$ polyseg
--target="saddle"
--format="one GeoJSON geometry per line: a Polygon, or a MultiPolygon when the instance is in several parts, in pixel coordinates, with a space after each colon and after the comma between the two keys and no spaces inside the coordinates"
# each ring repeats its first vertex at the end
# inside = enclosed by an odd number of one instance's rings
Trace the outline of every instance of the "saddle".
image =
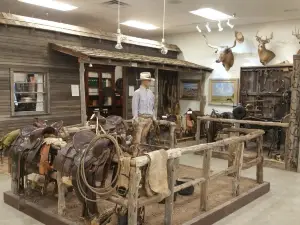
{"type": "Polygon", "coordinates": [[[111,115],[113,116],[111,116],[106,117],[106,118],[102,116],[98,116],[98,121],[101,126],[104,130],[104,131],[108,132],[113,131],[117,129],[122,127],[124,124],[125,128],[127,128],[126,124],[124,122],[122,117],[118,116],[111,115]]]}
{"type": "MultiPolygon", "coordinates": [[[[57,170],[62,172],[63,176],[71,176],[72,170],[74,166],[78,167],[83,153],[88,147],[91,142],[97,135],[91,131],[87,130],[82,131],[78,132],[73,136],[73,141],[59,151],[54,161],[54,166],[57,170]]],[[[96,141],[92,148],[85,157],[84,162],[86,167],[94,167],[98,176],[101,181],[103,174],[103,168],[106,162],[110,155],[110,151],[109,149],[111,142],[107,139],[101,139],[96,141]]]]}

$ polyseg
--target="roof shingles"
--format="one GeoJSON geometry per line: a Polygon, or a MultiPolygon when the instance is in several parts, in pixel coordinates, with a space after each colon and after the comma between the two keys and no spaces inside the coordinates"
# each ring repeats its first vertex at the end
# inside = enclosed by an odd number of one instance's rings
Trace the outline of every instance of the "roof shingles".
{"type": "Polygon", "coordinates": [[[176,59],[157,57],[142,55],[128,53],[112,51],[102,50],[103,49],[90,48],[79,46],[66,45],[51,43],[51,45],[54,50],[69,54],[78,57],[99,58],[103,58],[116,60],[138,62],[159,64],[166,65],[183,67],[201,70],[212,71],[212,69],[207,67],[202,66],[197,64],[182,60],[176,59]]]}

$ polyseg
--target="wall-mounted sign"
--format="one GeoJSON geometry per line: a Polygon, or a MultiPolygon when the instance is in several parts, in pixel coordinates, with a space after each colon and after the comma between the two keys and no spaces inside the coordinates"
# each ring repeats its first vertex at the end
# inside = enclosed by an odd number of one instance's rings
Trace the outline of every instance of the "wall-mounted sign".
{"type": "Polygon", "coordinates": [[[134,93],[134,86],[129,86],[129,96],[132,97],[134,93]]]}
{"type": "Polygon", "coordinates": [[[72,96],[80,96],[79,93],[79,85],[71,85],[71,92],[72,96]]]}

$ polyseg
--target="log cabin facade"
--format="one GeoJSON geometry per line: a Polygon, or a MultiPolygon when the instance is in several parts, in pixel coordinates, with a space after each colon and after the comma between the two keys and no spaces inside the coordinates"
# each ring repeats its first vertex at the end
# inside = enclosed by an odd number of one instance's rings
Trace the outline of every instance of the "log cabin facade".
{"type": "MultiPolygon", "coordinates": [[[[118,99],[124,103],[123,108],[116,111],[121,111],[120,115],[126,118],[130,118],[131,105],[128,85],[137,86],[137,78],[139,70],[150,70],[157,78],[159,69],[167,71],[174,75],[181,71],[192,71],[201,74],[212,71],[212,69],[177,59],[180,49],[173,45],[168,45],[169,53],[163,56],[160,52],[160,42],[126,36],[123,45],[124,49],[118,52],[114,47],[116,43],[116,34],[109,33],[48,21],[9,14],[0,12],[0,85],[1,90],[0,101],[0,135],[7,132],[31,123],[33,117],[37,117],[51,121],[63,120],[65,125],[71,125],[84,123],[90,113],[88,102],[89,89],[87,84],[94,80],[89,78],[89,72],[104,71],[98,79],[103,79],[104,73],[107,75],[107,69],[114,75],[117,67],[121,67],[124,89],[122,94],[124,98],[118,99]],[[71,86],[74,92],[79,91],[79,97],[76,93],[72,97],[71,86]]],[[[90,108],[98,107],[91,102],[90,108]]],[[[114,100],[113,105],[118,101],[114,100]]]]}

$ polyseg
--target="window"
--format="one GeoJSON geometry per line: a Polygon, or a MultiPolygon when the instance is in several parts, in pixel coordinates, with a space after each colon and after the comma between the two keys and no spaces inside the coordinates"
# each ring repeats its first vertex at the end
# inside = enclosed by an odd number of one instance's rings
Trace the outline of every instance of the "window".
{"type": "Polygon", "coordinates": [[[12,71],[12,94],[11,92],[12,99],[12,115],[26,115],[43,114],[48,112],[48,99],[47,78],[45,73],[26,72],[22,72],[12,71]]]}

